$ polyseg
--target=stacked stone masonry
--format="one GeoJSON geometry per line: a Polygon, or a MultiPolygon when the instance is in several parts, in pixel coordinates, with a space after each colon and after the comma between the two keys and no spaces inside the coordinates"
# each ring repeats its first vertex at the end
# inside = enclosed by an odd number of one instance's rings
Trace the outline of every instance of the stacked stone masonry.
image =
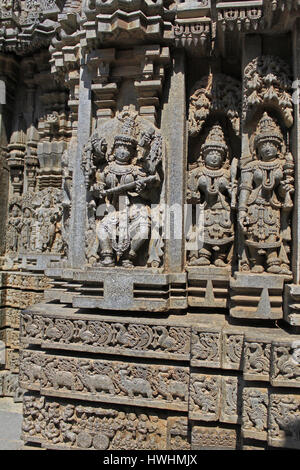
{"type": "Polygon", "coordinates": [[[23,442],[48,449],[144,450],[261,449],[283,448],[300,449],[300,119],[299,93],[300,73],[300,2],[296,0],[219,1],[215,0],[0,0],[0,395],[23,401],[23,442]]]}

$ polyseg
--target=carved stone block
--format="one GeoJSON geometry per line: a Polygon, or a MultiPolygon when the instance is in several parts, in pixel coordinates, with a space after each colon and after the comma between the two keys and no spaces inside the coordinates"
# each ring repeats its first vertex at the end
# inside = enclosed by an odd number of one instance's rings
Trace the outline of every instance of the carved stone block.
{"type": "Polygon", "coordinates": [[[264,275],[258,276],[254,274],[236,273],[234,277],[230,280],[231,298],[230,315],[235,318],[256,319],[266,320],[271,319],[275,320],[283,318],[283,298],[284,276],[264,275]]]}
{"type": "Polygon", "coordinates": [[[6,351],[6,367],[9,371],[17,373],[18,371],[19,373],[19,366],[20,358],[19,351],[13,349],[7,348],[6,351]]]}
{"type": "Polygon", "coordinates": [[[28,442],[39,442],[47,449],[110,450],[164,450],[168,448],[166,443],[171,441],[167,436],[168,422],[166,415],[159,415],[151,410],[145,411],[136,407],[134,410],[122,407],[114,408],[104,405],[92,404],[94,405],[75,404],[46,397],[37,397],[26,394],[24,400],[23,441],[28,442]]]}
{"type": "Polygon", "coordinates": [[[270,370],[271,341],[272,340],[264,338],[257,336],[252,339],[245,337],[245,342],[243,356],[243,374],[244,380],[257,381],[264,381],[269,382],[270,370]]]}
{"type": "Polygon", "coordinates": [[[242,434],[244,438],[251,438],[259,440],[266,440],[268,428],[268,404],[269,406],[268,388],[245,387],[243,391],[242,423],[242,434]]]}
{"type": "Polygon", "coordinates": [[[219,427],[208,427],[193,425],[192,430],[192,442],[191,446],[192,450],[233,450],[237,449],[238,444],[238,440],[237,433],[236,429],[232,429],[219,427]]]}
{"type": "MultiPolygon", "coordinates": [[[[73,306],[79,308],[100,308],[106,310],[149,311],[158,312],[167,311],[171,309],[182,309],[187,307],[187,301],[185,289],[186,278],[186,274],[173,275],[157,273],[153,274],[148,271],[137,268],[129,272],[126,268],[116,270],[105,268],[100,270],[94,271],[92,269],[87,272],[74,271],[72,272],[64,271],[64,276],[73,278],[73,280],[82,283],[82,288],[78,288],[76,292],[69,299],[73,306]]],[[[57,300],[66,301],[63,290],[57,300]]],[[[56,270],[46,270],[47,275],[51,275],[55,276],[56,270]]]]}
{"type": "MultiPolygon", "coordinates": [[[[20,326],[20,310],[16,308],[4,307],[6,308],[1,309],[0,312],[0,318],[2,318],[2,326],[5,327],[10,327],[19,330],[20,326]]],[[[0,323],[1,325],[1,321],[0,319],[0,323]]]]}
{"type": "Polygon", "coordinates": [[[217,327],[193,327],[192,331],[191,344],[191,365],[196,367],[219,368],[221,367],[221,330],[217,327]]]}
{"type": "Polygon", "coordinates": [[[268,427],[268,444],[274,447],[290,448],[295,449],[300,449],[300,395],[290,393],[288,394],[272,392],[270,396],[268,427]]]}
{"type": "Polygon", "coordinates": [[[241,409],[241,393],[242,385],[241,380],[237,377],[231,376],[226,377],[222,377],[221,403],[220,410],[220,422],[236,424],[240,421],[241,409]]]}
{"type": "Polygon", "coordinates": [[[125,321],[123,317],[101,315],[101,318],[81,313],[74,309],[61,305],[47,305],[47,315],[44,311],[44,304],[39,304],[23,312],[21,318],[21,341],[25,344],[39,344],[48,349],[61,349],[73,351],[83,351],[95,353],[101,353],[139,357],[150,357],[176,360],[189,360],[190,354],[190,343],[191,329],[187,323],[179,321],[176,316],[170,316],[168,320],[162,320],[154,322],[148,319],[144,320],[139,318],[128,317],[125,321]]]}
{"type": "Polygon", "coordinates": [[[278,387],[293,387],[300,388],[300,341],[295,335],[293,339],[282,341],[272,341],[271,360],[271,364],[270,381],[273,386],[278,387]]]}
{"type": "Polygon", "coordinates": [[[168,437],[167,448],[175,451],[182,450],[190,450],[191,446],[189,441],[188,418],[186,417],[169,417],[167,421],[167,439],[168,437]]]}
{"type": "Polygon", "coordinates": [[[242,329],[238,330],[237,329],[233,330],[227,327],[223,329],[222,334],[222,368],[232,370],[240,370],[242,367],[242,363],[244,340],[244,334],[242,329]]]}
{"type": "Polygon", "coordinates": [[[65,356],[53,356],[38,352],[24,351],[21,356],[20,383],[23,389],[34,390],[39,390],[42,394],[97,402],[125,404],[131,404],[133,399],[135,404],[142,406],[187,411],[188,407],[188,392],[189,378],[188,369],[183,367],[147,365],[140,365],[123,362],[82,359],[77,359],[65,356]]]}
{"type": "Polygon", "coordinates": [[[209,375],[192,373],[190,383],[189,418],[194,420],[207,421],[217,421],[219,417],[220,413],[221,387],[221,377],[216,375],[209,375]]]}
{"type": "Polygon", "coordinates": [[[43,301],[43,292],[36,292],[26,291],[8,288],[3,291],[2,298],[2,305],[5,306],[15,308],[23,309],[31,305],[43,301]]]}
{"type": "Polygon", "coordinates": [[[225,309],[228,304],[228,294],[230,274],[228,270],[219,268],[195,267],[187,267],[188,277],[188,305],[191,307],[201,307],[225,309]]]}
{"type": "Polygon", "coordinates": [[[286,322],[295,327],[300,326],[300,286],[293,284],[286,284],[284,292],[284,318],[286,322]]]}

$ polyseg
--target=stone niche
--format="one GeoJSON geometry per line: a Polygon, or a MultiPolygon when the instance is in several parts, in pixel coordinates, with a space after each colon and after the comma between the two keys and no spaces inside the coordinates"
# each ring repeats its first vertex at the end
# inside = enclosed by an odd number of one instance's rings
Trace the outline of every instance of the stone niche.
{"type": "Polygon", "coordinates": [[[300,356],[299,157],[299,72],[300,10],[297,1],[245,1],[233,2],[146,0],[127,2],[117,0],[20,2],[0,0],[0,195],[0,394],[23,402],[22,437],[27,446],[48,449],[133,450],[251,450],[279,448],[300,449],[300,356]]]}

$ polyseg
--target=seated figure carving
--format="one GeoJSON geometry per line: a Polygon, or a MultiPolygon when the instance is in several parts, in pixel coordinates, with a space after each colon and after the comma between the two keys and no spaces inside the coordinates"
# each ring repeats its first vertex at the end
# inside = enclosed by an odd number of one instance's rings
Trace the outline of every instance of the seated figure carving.
{"type": "MultiPolygon", "coordinates": [[[[139,264],[138,257],[140,251],[145,242],[150,240],[151,214],[151,204],[155,190],[160,186],[160,176],[156,170],[161,158],[161,144],[156,152],[150,144],[150,152],[144,152],[140,158],[138,154],[138,145],[145,149],[148,143],[158,141],[154,131],[149,134],[143,133],[139,143],[134,134],[136,124],[133,117],[127,116],[123,122],[121,132],[114,137],[113,146],[110,154],[106,156],[107,144],[104,138],[91,137],[94,169],[89,171],[89,178],[94,182],[90,186],[90,192],[93,198],[91,203],[97,207],[95,230],[97,238],[96,242],[91,243],[87,251],[94,259],[100,258],[99,265],[105,267],[111,267],[119,263],[124,267],[128,268],[139,264]]],[[[89,223],[91,232],[94,224],[90,218],[89,223]]]]}

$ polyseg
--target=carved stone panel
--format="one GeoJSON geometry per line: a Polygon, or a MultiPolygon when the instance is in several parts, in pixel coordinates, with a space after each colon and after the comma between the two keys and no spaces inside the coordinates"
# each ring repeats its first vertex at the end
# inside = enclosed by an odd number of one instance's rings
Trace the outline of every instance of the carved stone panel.
{"type": "MultiPolygon", "coordinates": [[[[163,323],[130,319],[126,321],[121,317],[113,317],[103,316],[99,319],[92,316],[77,314],[75,309],[69,309],[67,318],[63,313],[67,311],[56,306],[53,313],[48,315],[30,312],[22,312],[21,339],[23,343],[32,344],[39,344],[48,349],[61,349],[73,351],[80,351],[142,357],[151,357],[178,360],[188,360],[190,349],[190,327],[180,326],[174,322],[163,323]]],[[[41,310],[40,306],[37,311],[41,310]]]]}
{"type": "Polygon", "coordinates": [[[280,387],[293,387],[300,388],[300,342],[298,338],[294,336],[294,340],[289,340],[278,342],[272,342],[271,361],[271,366],[270,381],[273,386],[280,387]]]}
{"type": "Polygon", "coordinates": [[[161,416],[151,410],[145,411],[138,408],[133,409],[123,408],[109,408],[109,406],[73,404],[59,401],[46,397],[37,397],[26,394],[24,398],[24,419],[22,428],[24,441],[42,443],[44,448],[55,449],[102,450],[144,450],[167,449],[167,416],[161,416]]]}
{"type": "Polygon", "coordinates": [[[269,445],[276,447],[300,449],[300,440],[299,436],[300,422],[300,396],[297,394],[286,394],[273,392],[270,397],[268,441],[269,445]]]}
{"type": "Polygon", "coordinates": [[[251,340],[246,338],[245,342],[243,358],[243,376],[245,380],[260,381],[264,381],[269,382],[270,370],[271,341],[259,339],[256,339],[251,340]]]}
{"type": "Polygon", "coordinates": [[[216,375],[208,375],[191,373],[190,390],[189,417],[194,420],[209,421],[217,421],[219,417],[220,411],[221,387],[221,377],[216,375]]]}
{"type": "Polygon", "coordinates": [[[244,438],[251,438],[259,440],[266,440],[268,428],[268,410],[269,402],[268,389],[264,388],[245,387],[243,391],[242,427],[242,433],[244,438]]]}
{"type": "Polygon", "coordinates": [[[193,425],[192,430],[192,450],[235,450],[238,445],[238,438],[236,429],[225,428],[219,427],[208,427],[193,425]]]}
{"type": "Polygon", "coordinates": [[[23,351],[22,356],[20,374],[20,384],[24,389],[33,390],[40,390],[42,394],[92,401],[100,401],[106,403],[131,404],[133,399],[136,405],[186,411],[188,407],[188,390],[189,380],[188,369],[183,367],[146,365],[141,365],[122,362],[85,359],[77,359],[70,357],[59,356],[55,357],[38,352],[23,351]]]}
{"type": "Polygon", "coordinates": [[[220,329],[211,327],[195,327],[192,329],[191,346],[191,365],[196,367],[221,368],[221,333],[220,329]]]}

